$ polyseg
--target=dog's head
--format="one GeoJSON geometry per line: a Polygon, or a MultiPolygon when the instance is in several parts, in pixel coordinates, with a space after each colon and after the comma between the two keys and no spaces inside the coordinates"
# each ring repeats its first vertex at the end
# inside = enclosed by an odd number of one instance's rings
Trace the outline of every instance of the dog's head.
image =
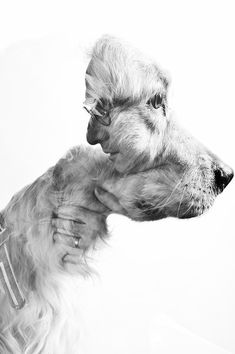
{"type": "Polygon", "coordinates": [[[87,132],[87,139],[90,144],[100,144],[104,152],[108,153],[117,171],[127,174],[153,169],[159,177],[157,183],[162,199],[162,204],[167,210],[166,214],[181,217],[187,217],[199,215],[212,204],[217,194],[223,190],[233,177],[233,171],[202,145],[179,127],[172,118],[168,110],[167,93],[169,81],[167,77],[156,64],[135,50],[113,38],[106,36],[97,41],[93,49],[90,62],[86,74],[86,109],[90,112],[91,116],[87,132]],[[169,202],[174,200],[174,206],[169,202]]]}

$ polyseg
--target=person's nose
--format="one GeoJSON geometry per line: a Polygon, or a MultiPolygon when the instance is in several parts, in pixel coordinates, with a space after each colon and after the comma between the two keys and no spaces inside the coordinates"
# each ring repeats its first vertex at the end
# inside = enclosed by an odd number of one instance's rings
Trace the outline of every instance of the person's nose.
{"type": "Polygon", "coordinates": [[[87,136],[86,134],[87,142],[92,145],[100,144],[108,140],[109,138],[109,133],[100,126],[93,124],[89,122],[87,130],[87,136]]]}

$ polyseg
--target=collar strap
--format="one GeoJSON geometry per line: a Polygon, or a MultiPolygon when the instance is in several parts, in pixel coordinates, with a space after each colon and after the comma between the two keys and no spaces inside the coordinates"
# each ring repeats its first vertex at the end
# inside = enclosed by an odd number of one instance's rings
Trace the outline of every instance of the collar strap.
{"type": "Polygon", "coordinates": [[[18,284],[12,265],[9,255],[7,245],[10,235],[4,227],[0,222],[0,282],[1,280],[6,295],[11,305],[15,309],[22,309],[25,304],[25,299],[23,294],[18,284]]]}

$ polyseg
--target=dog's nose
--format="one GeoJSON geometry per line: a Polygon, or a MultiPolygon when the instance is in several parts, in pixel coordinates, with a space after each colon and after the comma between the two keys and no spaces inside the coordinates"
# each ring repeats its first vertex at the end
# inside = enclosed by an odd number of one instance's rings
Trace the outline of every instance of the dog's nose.
{"type": "Polygon", "coordinates": [[[214,171],[214,177],[215,187],[218,193],[221,193],[229,183],[232,179],[234,174],[232,169],[228,168],[226,170],[220,167],[217,167],[214,171]]]}

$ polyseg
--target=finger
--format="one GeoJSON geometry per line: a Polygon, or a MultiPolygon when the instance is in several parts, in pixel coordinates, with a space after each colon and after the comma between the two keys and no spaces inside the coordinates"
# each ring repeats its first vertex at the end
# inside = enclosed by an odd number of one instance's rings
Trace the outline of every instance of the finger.
{"type": "Polygon", "coordinates": [[[83,207],[72,204],[67,203],[62,205],[58,208],[56,216],[62,219],[72,220],[77,222],[81,224],[85,224],[90,217],[97,216],[99,213],[97,211],[88,209],[83,207]]]}
{"type": "Polygon", "coordinates": [[[69,263],[80,264],[84,263],[84,250],[71,248],[67,248],[63,255],[62,260],[64,263],[67,262],[69,263]]]}
{"type": "Polygon", "coordinates": [[[66,254],[62,259],[63,263],[68,264],[68,263],[76,265],[81,265],[81,255],[78,256],[77,254],[66,254]]]}
{"type": "MultiPolygon", "coordinates": [[[[53,236],[53,238],[54,242],[58,244],[62,244],[67,246],[74,250],[75,248],[76,250],[81,248],[80,241],[81,241],[81,237],[76,237],[66,236],[65,234],[58,232],[56,232],[53,236]]],[[[72,250],[69,251],[72,252],[72,250]]]]}
{"type": "Polygon", "coordinates": [[[80,234],[83,224],[78,223],[78,222],[73,220],[69,220],[58,218],[53,218],[51,222],[52,226],[54,227],[55,231],[68,236],[81,236],[78,234],[80,234]]]}
{"type": "Polygon", "coordinates": [[[95,194],[98,200],[107,207],[111,210],[116,213],[125,214],[125,210],[124,209],[120,204],[117,198],[112,194],[100,187],[96,187],[95,190],[95,194]]]}
{"type": "Polygon", "coordinates": [[[52,218],[58,218],[62,219],[69,220],[76,222],[80,224],[85,224],[85,222],[81,217],[81,209],[79,206],[75,205],[67,204],[63,204],[62,206],[58,207],[57,212],[52,215],[52,218]]]}

